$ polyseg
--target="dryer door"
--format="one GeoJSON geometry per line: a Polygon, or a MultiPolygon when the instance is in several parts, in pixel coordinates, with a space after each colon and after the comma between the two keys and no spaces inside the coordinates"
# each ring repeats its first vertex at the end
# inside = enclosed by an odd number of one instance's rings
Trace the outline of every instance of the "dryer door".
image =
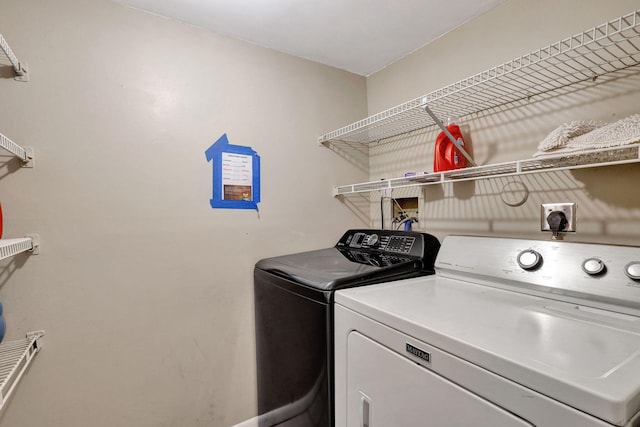
{"type": "Polygon", "coordinates": [[[533,425],[497,406],[377,343],[355,331],[349,334],[348,342],[347,397],[347,426],[352,427],[407,427],[426,426],[449,427],[524,427],[533,425]]]}

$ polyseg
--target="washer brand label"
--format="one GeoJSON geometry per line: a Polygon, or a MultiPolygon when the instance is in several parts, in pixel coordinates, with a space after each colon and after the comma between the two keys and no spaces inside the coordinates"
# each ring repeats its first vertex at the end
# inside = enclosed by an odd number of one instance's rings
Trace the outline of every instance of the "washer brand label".
{"type": "Polygon", "coordinates": [[[420,358],[430,363],[431,359],[431,356],[429,352],[420,349],[408,343],[406,343],[406,351],[411,354],[420,358]]]}

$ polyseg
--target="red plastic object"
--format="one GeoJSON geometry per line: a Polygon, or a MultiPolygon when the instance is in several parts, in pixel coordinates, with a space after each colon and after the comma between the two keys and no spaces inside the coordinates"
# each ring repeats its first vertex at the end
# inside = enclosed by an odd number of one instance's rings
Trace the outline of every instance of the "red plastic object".
{"type": "Polygon", "coordinates": [[[3,228],[3,221],[2,210],[2,206],[0,203],[0,238],[2,238],[3,228]]]}
{"type": "MultiPolygon", "coordinates": [[[[436,139],[434,157],[434,172],[440,172],[450,170],[463,168],[467,166],[467,160],[461,152],[457,148],[453,142],[449,139],[442,130],[438,135],[436,139]]],[[[455,139],[462,139],[462,144],[464,147],[464,140],[459,126],[455,124],[451,124],[446,127],[455,139]]]]}

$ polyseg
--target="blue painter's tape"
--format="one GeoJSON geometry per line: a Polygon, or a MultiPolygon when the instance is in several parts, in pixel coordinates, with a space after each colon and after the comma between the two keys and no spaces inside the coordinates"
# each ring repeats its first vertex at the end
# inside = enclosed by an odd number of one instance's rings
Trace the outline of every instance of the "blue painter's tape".
{"type": "Polygon", "coordinates": [[[227,135],[223,134],[218,140],[205,151],[205,155],[208,162],[212,162],[212,175],[213,179],[212,196],[210,202],[211,208],[250,209],[259,210],[257,205],[260,201],[260,156],[250,147],[229,144],[227,135]],[[229,182],[233,174],[242,174],[241,183],[235,182],[229,182]],[[251,167],[248,167],[247,162],[251,162],[251,167]],[[247,185],[249,181],[252,185],[247,185]]]}

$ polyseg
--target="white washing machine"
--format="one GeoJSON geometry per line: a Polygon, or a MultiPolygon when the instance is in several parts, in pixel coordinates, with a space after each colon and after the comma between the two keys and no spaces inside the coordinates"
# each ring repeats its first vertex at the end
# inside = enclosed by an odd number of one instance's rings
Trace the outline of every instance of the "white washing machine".
{"type": "Polygon", "coordinates": [[[527,426],[550,427],[640,426],[640,248],[563,242],[456,236],[449,236],[444,241],[436,262],[436,275],[336,292],[335,327],[336,427],[480,426],[485,427],[527,426]]]}

